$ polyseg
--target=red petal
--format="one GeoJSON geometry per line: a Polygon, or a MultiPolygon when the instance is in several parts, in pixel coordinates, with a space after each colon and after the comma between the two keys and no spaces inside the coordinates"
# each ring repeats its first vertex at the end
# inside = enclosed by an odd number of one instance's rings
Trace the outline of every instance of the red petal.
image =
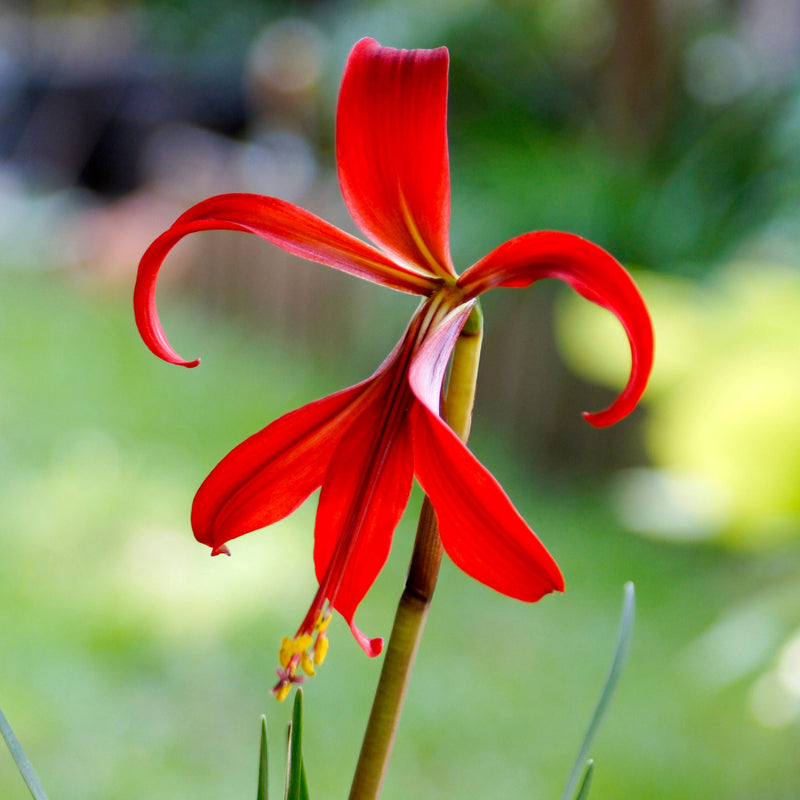
{"type": "Polygon", "coordinates": [[[179,240],[190,233],[206,230],[235,230],[256,234],[291,253],[398,290],[427,295],[437,285],[429,275],[395,263],[381,252],[297,206],[275,198],[251,194],[228,194],[210,198],[192,207],[177,220],[174,225],[151,244],[140,262],[134,294],[134,306],[137,325],[143,339],[152,352],[168,362],[192,367],[199,361],[185,361],[171,347],[159,322],[156,305],[156,283],[159,270],[166,255],[179,240]]]}
{"type": "Polygon", "coordinates": [[[433,330],[427,334],[421,347],[413,356],[409,372],[409,383],[417,397],[434,413],[438,415],[441,394],[445,373],[452,353],[462,328],[474,305],[474,300],[462,304],[448,313],[433,330]]]}
{"type": "Polygon", "coordinates": [[[197,539],[219,553],[227,541],[282,519],[294,510],[321,484],[332,455],[350,421],[361,406],[360,400],[368,389],[368,381],[311,403],[280,418],[236,447],[214,468],[198,490],[192,508],[192,526],[197,539]]]}
{"type": "Polygon", "coordinates": [[[414,357],[409,373],[409,383],[418,400],[411,412],[415,475],[434,506],[444,548],[456,564],[474,578],[504,594],[523,600],[534,601],[554,590],[563,590],[563,579],[555,562],[515,509],[497,481],[475,458],[455,434],[439,417],[439,401],[444,372],[459,333],[474,304],[467,303],[452,311],[426,338],[424,343],[414,357]]]}
{"type": "Polygon", "coordinates": [[[615,423],[632,411],[645,389],[652,367],[654,352],[654,338],[652,324],[647,308],[632,278],[622,265],[603,249],[576,235],[553,232],[527,233],[506,242],[463,273],[458,282],[468,297],[474,297],[489,289],[497,287],[524,287],[542,278],[558,278],[568,283],[584,297],[614,313],[626,331],[631,349],[631,372],[626,386],[613,404],[601,412],[583,414],[587,421],[598,427],[615,423]]]}
{"type": "MultiPolygon", "coordinates": [[[[394,387],[399,394],[379,392],[350,425],[331,459],[323,484],[317,515],[314,556],[317,576],[329,600],[351,625],[355,610],[374,581],[388,556],[393,533],[407,504],[413,477],[413,461],[410,437],[405,417],[410,397],[403,375],[398,375],[402,382],[394,387]]],[[[356,637],[369,656],[381,651],[376,642],[358,634],[355,628],[356,637]]]]}
{"type": "Polygon", "coordinates": [[[457,566],[476,580],[510,597],[532,602],[555,590],[563,591],[564,585],[559,568],[544,546],[524,521],[494,477],[483,467],[458,438],[432,410],[421,402],[415,404],[411,417],[412,423],[415,475],[434,506],[444,549],[457,566]]]}
{"type": "Polygon", "coordinates": [[[353,218],[368,237],[386,251],[439,276],[455,276],[449,252],[450,183],[446,126],[448,55],[446,48],[431,50],[400,50],[382,47],[372,39],[362,39],[353,49],[346,66],[339,98],[337,118],[337,160],[342,193],[353,218]]]}

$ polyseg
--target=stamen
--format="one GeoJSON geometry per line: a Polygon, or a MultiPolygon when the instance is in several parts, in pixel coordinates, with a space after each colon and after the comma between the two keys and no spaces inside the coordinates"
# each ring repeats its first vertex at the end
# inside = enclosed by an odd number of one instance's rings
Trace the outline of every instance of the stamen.
{"type": "Polygon", "coordinates": [[[329,641],[326,635],[320,635],[317,639],[314,649],[314,664],[319,667],[324,661],[327,654],[329,641]]]}
{"type": "Polygon", "coordinates": [[[315,624],[315,630],[321,634],[326,631],[332,617],[332,613],[328,610],[327,614],[323,616],[323,613],[321,612],[315,624]]]}
{"type": "MultiPolygon", "coordinates": [[[[329,606],[325,611],[320,611],[309,632],[299,632],[294,638],[282,637],[279,653],[280,668],[276,671],[279,679],[272,691],[278,701],[283,701],[289,694],[292,684],[304,682],[304,677],[296,674],[299,667],[307,676],[312,677],[316,674],[315,666],[319,666],[323,663],[328,647],[328,641],[326,633],[333,611],[329,606]]],[[[309,625],[306,620],[303,625],[309,625]]]]}
{"type": "Polygon", "coordinates": [[[308,653],[304,651],[300,657],[300,664],[303,670],[309,677],[313,677],[316,673],[310,657],[309,657],[308,653]]]}
{"type": "Polygon", "coordinates": [[[285,636],[282,640],[281,647],[279,653],[279,663],[285,670],[289,665],[292,653],[291,650],[292,644],[292,640],[285,636]]]}

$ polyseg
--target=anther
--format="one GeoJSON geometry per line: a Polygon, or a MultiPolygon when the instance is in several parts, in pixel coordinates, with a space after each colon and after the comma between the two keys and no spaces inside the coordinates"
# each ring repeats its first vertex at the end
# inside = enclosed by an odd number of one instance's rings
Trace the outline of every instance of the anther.
{"type": "Polygon", "coordinates": [[[329,642],[327,636],[323,635],[319,635],[314,648],[314,664],[319,667],[324,662],[328,649],[329,642]]]}
{"type": "Polygon", "coordinates": [[[284,669],[288,667],[290,661],[293,654],[292,649],[292,640],[285,636],[282,640],[279,655],[279,663],[284,669]]]}
{"type": "Polygon", "coordinates": [[[320,615],[315,625],[315,630],[320,633],[324,633],[327,629],[331,619],[332,615],[330,613],[326,616],[320,615]]]}
{"type": "Polygon", "coordinates": [[[316,674],[311,659],[305,650],[300,657],[300,665],[305,673],[310,677],[312,677],[316,674]]]}

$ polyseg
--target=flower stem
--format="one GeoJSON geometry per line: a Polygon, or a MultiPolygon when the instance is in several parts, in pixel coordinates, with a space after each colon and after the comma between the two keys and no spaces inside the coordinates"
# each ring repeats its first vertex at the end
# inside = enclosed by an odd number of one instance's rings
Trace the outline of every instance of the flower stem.
{"type": "MultiPolygon", "coordinates": [[[[435,588],[443,551],[433,507],[426,496],[422,506],[408,577],[395,617],[351,789],[349,800],[377,800],[380,794],[409,680],[435,588]]],[[[483,329],[483,319],[479,304],[476,304],[462,330],[454,349],[444,407],[445,419],[463,442],[468,438],[473,408],[483,329]]]]}

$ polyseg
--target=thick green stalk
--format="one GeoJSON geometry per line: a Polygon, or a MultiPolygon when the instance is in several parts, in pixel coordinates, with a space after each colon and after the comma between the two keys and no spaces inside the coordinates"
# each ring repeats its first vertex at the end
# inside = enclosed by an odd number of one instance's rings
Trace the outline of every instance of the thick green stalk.
{"type": "MultiPolygon", "coordinates": [[[[422,506],[408,577],[396,614],[350,793],[350,800],[377,800],[380,794],[409,680],[435,588],[442,556],[442,546],[432,505],[426,496],[422,506]]],[[[451,365],[445,403],[445,419],[462,440],[466,441],[469,434],[482,339],[483,321],[480,307],[476,304],[466,323],[456,344],[451,365]]]]}

